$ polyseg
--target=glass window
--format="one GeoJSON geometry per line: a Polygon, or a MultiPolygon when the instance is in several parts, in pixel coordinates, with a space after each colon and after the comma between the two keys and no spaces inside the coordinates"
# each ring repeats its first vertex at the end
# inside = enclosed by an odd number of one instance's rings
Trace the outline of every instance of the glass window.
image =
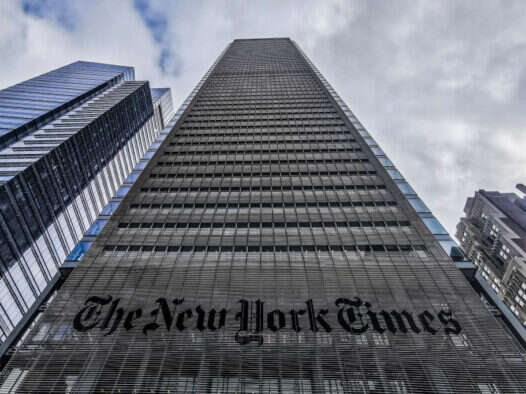
{"type": "Polygon", "coordinates": [[[501,392],[496,384],[492,383],[479,383],[478,386],[479,389],[481,394],[500,394],[501,392]]]}
{"type": "Polygon", "coordinates": [[[17,289],[19,293],[22,297],[21,301],[23,312],[27,311],[27,307],[33,303],[35,299],[34,294],[29,285],[28,281],[21,268],[19,264],[15,264],[9,268],[9,273],[12,279],[11,284],[15,290],[15,294],[17,289]]]}
{"type": "Polygon", "coordinates": [[[451,252],[455,249],[452,249],[458,247],[455,241],[451,240],[442,240],[444,241],[439,241],[441,246],[448,255],[451,255],[451,252]]]}
{"type": "Polygon", "coordinates": [[[367,144],[371,146],[374,145],[376,145],[376,142],[370,137],[365,137],[364,139],[367,144]]]}
{"type": "Polygon", "coordinates": [[[408,200],[413,208],[419,213],[426,212],[430,212],[428,208],[424,203],[423,201],[418,198],[410,198],[408,200]]]}
{"type": "Polygon", "coordinates": [[[378,159],[379,161],[384,167],[393,166],[393,163],[388,159],[384,157],[379,157],[378,159]]]}
{"type": "Polygon", "coordinates": [[[109,215],[113,214],[116,210],[120,203],[121,202],[109,202],[104,208],[101,213],[103,215],[109,215]]]}
{"type": "Polygon", "coordinates": [[[68,257],[67,256],[66,261],[79,261],[89,248],[91,246],[92,242],[79,242],[68,257]]]}
{"type": "Polygon", "coordinates": [[[366,130],[362,129],[358,129],[359,134],[363,137],[369,136],[369,134],[366,130]]]}
{"type": "Polygon", "coordinates": [[[376,155],[385,155],[385,153],[378,147],[371,147],[372,152],[376,155]]]}
{"type": "Polygon", "coordinates": [[[87,231],[86,234],[87,235],[98,235],[102,230],[107,222],[107,220],[95,220],[94,222],[87,231]]]}
{"type": "Polygon", "coordinates": [[[403,179],[402,175],[401,174],[398,170],[394,169],[387,169],[387,171],[392,179],[398,180],[403,179]]]}
{"type": "Polygon", "coordinates": [[[134,183],[138,178],[140,174],[141,173],[135,172],[133,172],[126,178],[125,183],[134,183]]]}
{"type": "Polygon", "coordinates": [[[8,376],[0,388],[0,392],[16,392],[18,388],[25,380],[26,376],[29,372],[29,370],[25,370],[18,368],[13,368],[10,372],[8,376]]]}
{"type": "Polygon", "coordinates": [[[123,197],[128,193],[131,187],[129,186],[123,186],[119,188],[116,193],[115,196],[116,197],[122,198],[123,197]]]}
{"type": "Polygon", "coordinates": [[[432,234],[447,234],[447,232],[436,218],[422,218],[423,221],[432,234]]]}
{"type": "Polygon", "coordinates": [[[405,194],[417,194],[407,182],[399,182],[401,183],[397,183],[397,185],[404,195],[405,194]]]}
{"type": "Polygon", "coordinates": [[[139,170],[139,171],[144,169],[146,167],[147,163],[148,162],[142,161],[140,161],[136,166],[134,170],[139,170]]]}

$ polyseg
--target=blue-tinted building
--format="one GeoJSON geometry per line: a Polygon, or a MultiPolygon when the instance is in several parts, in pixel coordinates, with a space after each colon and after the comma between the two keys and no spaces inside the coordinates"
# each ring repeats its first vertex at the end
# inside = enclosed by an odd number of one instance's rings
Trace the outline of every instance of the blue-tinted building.
{"type": "Polygon", "coordinates": [[[79,61],[7,88],[0,92],[0,146],[4,147],[11,142],[18,140],[31,131],[48,123],[111,86],[121,82],[134,80],[134,69],[130,67],[79,61]]]}
{"type": "MultiPolygon", "coordinates": [[[[173,113],[170,89],[150,89],[148,81],[134,81],[134,68],[128,67],[79,61],[0,91],[0,355],[4,354],[20,336],[38,311],[39,307],[61,280],[60,270],[66,258],[74,249],[85,233],[94,235],[104,223],[95,220],[101,211],[111,212],[111,198],[124,192],[120,187],[158,136],[173,113]]],[[[82,244],[75,251],[80,259],[86,245],[82,244]]]]}

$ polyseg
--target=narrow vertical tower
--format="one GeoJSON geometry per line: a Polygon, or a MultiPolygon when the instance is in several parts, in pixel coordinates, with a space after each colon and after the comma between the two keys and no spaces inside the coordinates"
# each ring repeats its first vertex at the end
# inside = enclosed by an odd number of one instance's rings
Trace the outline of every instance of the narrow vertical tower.
{"type": "Polygon", "coordinates": [[[526,391],[526,365],[509,337],[486,310],[440,244],[452,246],[450,237],[323,78],[290,39],[236,40],[231,43],[179,111],[173,129],[30,335],[3,372],[1,387],[7,391],[234,393],[272,392],[323,393],[505,393],[526,391]]]}

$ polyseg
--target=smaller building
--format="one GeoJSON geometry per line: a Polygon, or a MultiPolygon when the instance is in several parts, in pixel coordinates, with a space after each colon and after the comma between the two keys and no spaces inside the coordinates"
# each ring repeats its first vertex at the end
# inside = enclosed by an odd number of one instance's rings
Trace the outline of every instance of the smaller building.
{"type": "MultiPolygon", "coordinates": [[[[467,199],[464,209],[465,215],[457,226],[456,236],[459,240],[462,248],[466,254],[478,268],[476,275],[477,282],[488,291],[498,306],[499,301],[503,302],[523,326],[518,328],[520,332],[526,325],[526,197],[521,197],[514,193],[502,193],[495,191],[478,190],[473,197],[467,199]]],[[[516,188],[526,195],[526,187],[520,183],[516,188]]],[[[511,323],[517,325],[516,321],[512,318],[511,323]]],[[[501,310],[505,315],[510,311],[501,310]]]]}

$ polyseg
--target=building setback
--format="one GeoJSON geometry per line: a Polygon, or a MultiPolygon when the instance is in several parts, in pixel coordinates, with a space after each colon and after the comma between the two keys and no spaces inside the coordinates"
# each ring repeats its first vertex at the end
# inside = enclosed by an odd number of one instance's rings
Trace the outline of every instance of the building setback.
{"type": "Polygon", "coordinates": [[[516,393],[526,391],[526,365],[511,339],[483,305],[453,261],[464,260],[453,241],[371,137],[293,41],[284,39],[236,40],[229,45],[187,101],[171,131],[2,374],[0,387],[6,392],[99,392],[242,393],[269,392],[326,393],[516,393]]]}
{"type": "MultiPolygon", "coordinates": [[[[64,278],[59,272],[66,258],[84,234],[99,231],[91,224],[116,192],[158,135],[173,112],[170,89],[150,89],[147,81],[134,81],[134,69],[130,67],[79,61],[0,91],[0,354],[3,362],[39,311],[42,304],[64,278]]],[[[75,254],[80,257],[84,251],[80,247],[75,254]]]]}

